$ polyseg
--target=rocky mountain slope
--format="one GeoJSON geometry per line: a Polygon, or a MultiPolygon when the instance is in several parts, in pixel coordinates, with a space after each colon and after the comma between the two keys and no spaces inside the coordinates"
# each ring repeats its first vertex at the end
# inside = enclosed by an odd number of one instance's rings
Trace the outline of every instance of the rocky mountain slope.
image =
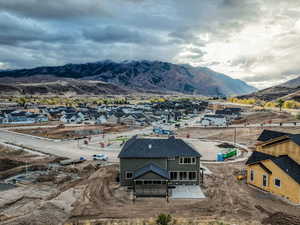
{"type": "Polygon", "coordinates": [[[289,81],[280,85],[275,86],[268,88],[246,95],[239,96],[239,98],[254,98],[266,101],[274,101],[278,99],[289,100],[294,100],[300,102],[300,77],[297,78],[289,81]]]}
{"type": "Polygon", "coordinates": [[[31,79],[35,76],[45,76],[55,77],[61,79],[70,78],[78,80],[88,80],[101,81],[114,84],[126,89],[152,91],[157,92],[179,92],[189,94],[199,94],[208,96],[231,95],[238,95],[250,93],[257,89],[248,85],[243,81],[231,78],[223,74],[218,73],[207,68],[201,67],[194,67],[187,65],[179,65],[157,61],[137,61],[123,62],[119,63],[107,60],[95,63],[79,64],[68,64],[64,66],[50,67],[42,67],[31,69],[26,69],[0,72],[0,79],[10,80],[14,78],[13,82],[17,81],[21,82],[25,80],[32,82],[37,79],[31,79]]]}

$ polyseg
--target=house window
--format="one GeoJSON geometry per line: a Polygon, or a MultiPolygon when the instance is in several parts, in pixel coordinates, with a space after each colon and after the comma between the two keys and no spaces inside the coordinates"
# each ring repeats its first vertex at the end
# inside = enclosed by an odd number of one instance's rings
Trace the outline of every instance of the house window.
{"type": "Polygon", "coordinates": [[[171,180],[177,180],[178,179],[177,175],[178,177],[178,173],[176,172],[170,172],[170,176],[171,180]]]}
{"type": "Polygon", "coordinates": [[[250,181],[253,182],[254,180],[254,171],[252,170],[250,170],[250,181]]]}
{"type": "Polygon", "coordinates": [[[196,180],[196,172],[189,172],[189,180],[196,180]]]}
{"type": "Polygon", "coordinates": [[[269,186],[268,185],[267,177],[268,179],[267,175],[264,175],[262,176],[263,180],[263,187],[269,186]]]}
{"type": "Polygon", "coordinates": [[[187,172],[180,172],[179,174],[180,180],[187,180],[187,172]]]}
{"type": "Polygon", "coordinates": [[[196,158],[192,157],[181,157],[180,160],[180,164],[196,164],[196,158]]]}
{"type": "Polygon", "coordinates": [[[275,186],[277,187],[281,187],[281,180],[277,178],[275,178],[274,181],[275,186]]]}
{"type": "Polygon", "coordinates": [[[184,164],[191,164],[191,158],[184,158],[184,164]]]}
{"type": "Polygon", "coordinates": [[[126,180],[127,179],[132,179],[133,177],[133,173],[128,171],[125,173],[126,180]]]}
{"type": "Polygon", "coordinates": [[[161,184],[161,181],[157,180],[156,180],[152,182],[154,183],[152,184],[161,184]]]}
{"type": "Polygon", "coordinates": [[[190,158],[192,159],[192,164],[196,164],[196,158],[192,157],[194,158],[190,158]]]}

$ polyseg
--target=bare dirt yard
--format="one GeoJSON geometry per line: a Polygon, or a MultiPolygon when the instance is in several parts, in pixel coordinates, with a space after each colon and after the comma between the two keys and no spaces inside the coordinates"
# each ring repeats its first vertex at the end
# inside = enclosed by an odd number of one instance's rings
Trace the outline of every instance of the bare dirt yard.
{"type": "MultiPolygon", "coordinates": [[[[177,130],[177,137],[186,138],[189,134],[190,138],[199,138],[201,139],[204,138],[208,140],[217,140],[230,142],[234,142],[235,128],[185,128],[177,130]]],[[[266,127],[260,128],[245,127],[241,128],[236,128],[236,141],[237,143],[246,145],[251,148],[254,148],[257,139],[264,129],[268,129],[285,132],[292,133],[300,133],[299,127],[274,127],[270,128],[266,127]]]]}
{"type": "Polygon", "coordinates": [[[277,123],[296,122],[296,121],[300,122],[300,121],[295,118],[296,117],[290,114],[291,113],[283,112],[263,111],[261,112],[250,112],[249,114],[243,115],[241,120],[234,121],[234,124],[248,123],[253,124],[258,124],[262,123],[267,124],[271,122],[272,123],[277,123]]]}
{"type": "Polygon", "coordinates": [[[130,129],[131,128],[125,125],[84,125],[82,126],[76,126],[60,127],[60,126],[48,128],[44,128],[24,129],[16,129],[14,130],[15,132],[27,134],[41,137],[45,137],[53,139],[62,139],[77,138],[81,138],[86,137],[92,135],[96,135],[104,133],[122,132],[130,129]]]}
{"type": "Polygon", "coordinates": [[[88,180],[84,181],[80,184],[85,186],[81,196],[74,204],[74,208],[71,213],[71,217],[69,222],[90,219],[110,219],[151,218],[155,217],[161,213],[171,214],[175,217],[186,218],[212,218],[225,221],[233,221],[237,224],[247,224],[250,220],[254,224],[259,224],[270,215],[274,213],[280,212],[284,215],[299,216],[300,209],[283,202],[267,194],[262,193],[247,186],[244,182],[238,181],[234,178],[234,173],[244,165],[241,163],[239,164],[215,165],[206,165],[213,173],[213,175],[206,176],[203,190],[208,198],[201,200],[172,200],[168,203],[163,199],[154,199],[150,198],[138,199],[134,202],[132,201],[129,193],[115,182],[115,178],[117,173],[117,167],[113,166],[101,169],[90,176],[88,180]],[[265,210],[262,214],[261,210],[265,210]]]}
{"type": "Polygon", "coordinates": [[[169,204],[165,199],[155,198],[140,198],[133,203],[130,192],[116,182],[118,171],[118,165],[112,165],[97,167],[91,162],[86,162],[80,166],[61,168],[66,173],[74,173],[78,175],[78,179],[60,179],[60,182],[55,182],[59,178],[56,174],[54,179],[41,179],[32,185],[22,186],[0,193],[0,225],[47,225],[66,224],[70,225],[89,224],[94,225],[98,224],[154,224],[155,218],[161,213],[170,214],[177,222],[173,224],[187,225],[200,224],[218,225],[222,224],[255,225],[263,224],[280,225],[294,225],[293,221],[299,221],[300,209],[275,198],[268,194],[263,193],[247,186],[244,182],[236,180],[234,174],[243,167],[243,163],[227,164],[205,164],[214,174],[205,176],[205,181],[202,188],[207,198],[199,200],[170,200],[169,204]],[[215,221],[225,221],[223,223],[215,221]],[[82,223],[87,221],[91,223],[82,223]],[[131,221],[140,221],[135,223],[131,221]]]}

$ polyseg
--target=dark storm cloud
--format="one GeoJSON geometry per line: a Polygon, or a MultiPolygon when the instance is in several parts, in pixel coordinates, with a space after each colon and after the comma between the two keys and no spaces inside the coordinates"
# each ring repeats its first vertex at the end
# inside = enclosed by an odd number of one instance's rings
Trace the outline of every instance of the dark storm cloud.
{"type": "Polygon", "coordinates": [[[48,42],[62,42],[69,41],[73,39],[71,35],[69,35],[50,29],[44,24],[40,24],[33,21],[29,19],[18,18],[6,13],[0,13],[0,44],[11,45],[16,45],[22,43],[37,41],[48,42]]]}
{"type": "Polygon", "coordinates": [[[98,27],[94,27],[90,29],[85,29],[83,30],[83,34],[86,39],[93,40],[93,41],[105,44],[121,43],[144,44],[163,44],[163,41],[158,38],[157,36],[147,32],[142,32],[139,30],[132,29],[128,27],[120,26],[115,25],[115,26],[109,25],[111,26],[98,27]]]}
{"type": "Polygon", "coordinates": [[[98,16],[103,15],[108,15],[104,9],[100,0],[52,0],[48,1],[38,0],[9,0],[7,1],[0,1],[0,11],[5,12],[10,12],[18,14],[27,17],[31,18],[56,19],[70,18],[81,17],[98,16]]]}
{"type": "MultiPolygon", "coordinates": [[[[292,27],[285,33],[278,32],[278,37],[274,37],[273,48],[277,50],[271,51],[266,46],[266,50],[257,54],[242,54],[222,62],[213,58],[208,61],[204,58],[209,54],[207,47],[216,43],[228,43],[246,27],[252,25],[259,25],[263,22],[267,26],[276,26],[282,22],[283,27],[291,26],[292,22],[300,17],[297,9],[300,5],[298,1],[292,0],[280,0],[275,4],[273,0],[162,0],[53,0],[49,1],[35,0],[0,0],[0,70],[3,63],[13,68],[30,67],[45,65],[55,65],[73,62],[77,63],[107,59],[118,60],[145,59],[218,66],[225,64],[252,74],[244,78],[250,81],[255,79],[268,81],[273,73],[273,79],[277,79],[297,73],[300,64],[296,57],[300,49],[297,44],[299,39],[299,31],[294,31],[292,27]],[[281,53],[293,60],[286,60],[277,56],[281,53]],[[257,70],[262,64],[269,65],[268,69],[257,70]],[[262,78],[264,73],[269,78],[262,78]]],[[[218,49],[212,48],[215,55],[218,49]]]]}

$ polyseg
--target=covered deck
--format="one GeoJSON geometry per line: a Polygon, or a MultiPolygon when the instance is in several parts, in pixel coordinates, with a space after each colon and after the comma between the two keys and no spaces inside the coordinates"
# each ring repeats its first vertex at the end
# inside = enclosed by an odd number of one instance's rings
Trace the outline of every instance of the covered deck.
{"type": "Polygon", "coordinates": [[[133,188],[134,198],[141,197],[166,197],[168,200],[169,194],[168,187],[170,178],[167,170],[161,168],[154,164],[149,164],[144,167],[135,171],[133,178],[133,188]]]}

